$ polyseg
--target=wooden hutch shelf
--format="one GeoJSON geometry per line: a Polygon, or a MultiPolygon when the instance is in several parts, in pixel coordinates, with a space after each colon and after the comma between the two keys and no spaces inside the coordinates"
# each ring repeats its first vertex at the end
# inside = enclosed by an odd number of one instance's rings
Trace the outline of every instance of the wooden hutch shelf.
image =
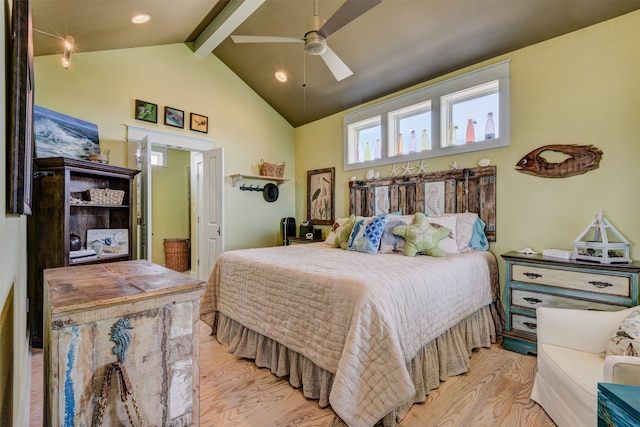
{"type": "Polygon", "coordinates": [[[34,159],[38,177],[34,181],[33,204],[33,214],[28,221],[29,260],[28,283],[28,292],[30,307],[29,317],[32,347],[41,347],[43,342],[43,273],[45,269],[61,267],[96,264],[132,259],[133,201],[133,179],[139,171],[111,165],[70,158],[57,157],[34,159]],[[86,249],[87,231],[93,229],[114,229],[125,230],[128,237],[128,249],[119,254],[106,254],[72,259],[71,246],[71,234],[79,236],[82,248],[86,249]],[[124,196],[120,204],[92,203],[87,195],[88,190],[109,189],[123,192],[124,196]]]}

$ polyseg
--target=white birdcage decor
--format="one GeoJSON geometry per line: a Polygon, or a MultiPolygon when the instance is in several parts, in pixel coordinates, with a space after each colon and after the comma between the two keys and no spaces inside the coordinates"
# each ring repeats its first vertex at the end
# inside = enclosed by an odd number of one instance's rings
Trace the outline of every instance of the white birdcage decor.
{"type": "Polygon", "coordinates": [[[573,242],[574,250],[573,257],[577,260],[581,260],[594,261],[607,264],[612,263],[631,263],[632,261],[629,256],[630,244],[607,220],[603,215],[602,210],[599,210],[595,218],[573,242]]]}

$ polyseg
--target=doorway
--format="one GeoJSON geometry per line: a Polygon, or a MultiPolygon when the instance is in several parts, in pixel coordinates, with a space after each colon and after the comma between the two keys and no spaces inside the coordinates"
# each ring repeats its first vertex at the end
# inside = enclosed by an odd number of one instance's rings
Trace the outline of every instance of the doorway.
{"type": "Polygon", "coordinates": [[[136,180],[136,197],[137,226],[134,234],[135,258],[148,260],[163,265],[165,261],[164,239],[187,239],[190,243],[190,274],[202,280],[206,280],[217,257],[223,250],[223,207],[224,195],[223,148],[214,148],[211,141],[138,127],[128,126],[129,158],[142,171],[136,180]],[[162,166],[152,166],[152,155],[157,161],[158,151],[166,163],[162,166]]]}

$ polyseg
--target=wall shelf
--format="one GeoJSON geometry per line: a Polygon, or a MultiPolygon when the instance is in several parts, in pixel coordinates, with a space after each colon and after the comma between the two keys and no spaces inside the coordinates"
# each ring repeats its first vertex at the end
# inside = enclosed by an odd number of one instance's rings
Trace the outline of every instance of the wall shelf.
{"type": "Polygon", "coordinates": [[[235,187],[237,182],[243,179],[265,180],[274,182],[278,185],[290,180],[288,179],[265,176],[260,175],[240,174],[231,174],[230,176],[232,180],[232,186],[235,187]]]}

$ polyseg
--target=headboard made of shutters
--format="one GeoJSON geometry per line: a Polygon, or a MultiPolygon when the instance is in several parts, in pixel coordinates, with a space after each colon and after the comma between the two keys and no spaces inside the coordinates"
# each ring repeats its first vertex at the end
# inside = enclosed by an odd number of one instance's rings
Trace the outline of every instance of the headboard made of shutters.
{"type": "Polygon", "coordinates": [[[349,213],[361,216],[371,216],[393,212],[400,212],[405,215],[420,212],[429,215],[451,213],[475,212],[486,223],[485,234],[490,242],[496,242],[496,166],[489,166],[427,173],[412,175],[393,176],[370,180],[357,180],[349,182],[349,213]]]}

